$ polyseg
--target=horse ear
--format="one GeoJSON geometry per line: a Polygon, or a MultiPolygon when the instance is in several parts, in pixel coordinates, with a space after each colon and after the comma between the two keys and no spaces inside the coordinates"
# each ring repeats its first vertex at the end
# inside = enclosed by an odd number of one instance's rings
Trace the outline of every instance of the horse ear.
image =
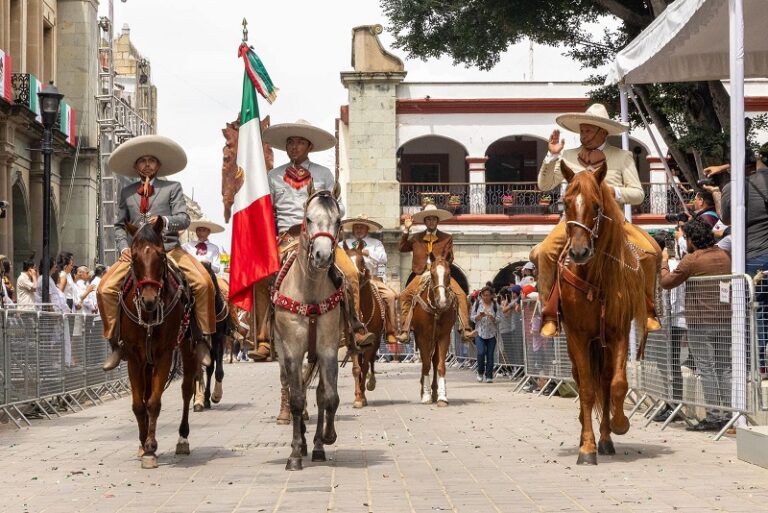
{"type": "Polygon", "coordinates": [[[138,227],[130,223],[126,223],[126,225],[125,226],[128,232],[131,237],[134,237],[138,230],[138,227]]]}
{"type": "Polygon", "coordinates": [[[560,170],[563,176],[566,180],[566,181],[570,183],[574,177],[575,175],[574,171],[561,159],[560,162],[560,170]]]}
{"type": "Polygon", "coordinates": [[[314,180],[311,178],[310,178],[308,186],[308,198],[312,197],[315,193],[314,180]]]}
{"type": "Polygon", "coordinates": [[[607,165],[605,161],[603,161],[600,166],[594,173],[595,179],[596,179],[598,184],[601,184],[605,178],[607,174],[607,165]]]}
{"type": "Polygon", "coordinates": [[[332,191],[334,198],[338,201],[340,200],[341,194],[341,187],[338,181],[337,180],[334,184],[333,191],[332,191]]]}
{"type": "Polygon", "coordinates": [[[154,230],[158,235],[162,235],[163,228],[164,224],[164,218],[161,216],[157,216],[157,217],[153,225],[154,230]]]}

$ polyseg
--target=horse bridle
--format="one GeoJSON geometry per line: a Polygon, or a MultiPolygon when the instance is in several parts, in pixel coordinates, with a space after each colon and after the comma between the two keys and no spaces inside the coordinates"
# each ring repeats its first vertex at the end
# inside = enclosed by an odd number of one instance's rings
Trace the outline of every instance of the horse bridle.
{"type": "MultiPolygon", "coordinates": [[[[598,208],[596,215],[592,220],[593,222],[593,227],[591,228],[581,222],[573,220],[566,220],[566,225],[574,225],[586,231],[590,236],[590,250],[594,253],[595,244],[595,240],[599,238],[600,222],[603,218],[609,221],[613,220],[609,217],[604,215],[602,208],[598,208]]],[[[570,234],[568,238],[570,241],[570,234]]]]}
{"type": "MultiPolygon", "coordinates": [[[[306,211],[306,207],[315,196],[322,196],[333,197],[330,191],[322,190],[316,192],[309,196],[305,204],[305,212],[301,227],[301,233],[304,239],[306,238],[308,247],[311,248],[314,241],[320,238],[327,238],[331,240],[332,246],[332,252],[335,251],[338,245],[338,232],[335,236],[332,232],[322,231],[316,232],[309,236],[307,225],[308,226],[306,211]]],[[[313,258],[312,251],[307,251],[307,258],[308,262],[311,262],[313,258]]]]}
{"type": "MultiPolygon", "coordinates": [[[[168,267],[167,255],[163,254],[162,257],[160,281],[149,278],[139,280],[135,273],[135,268],[131,265],[131,274],[134,281],[136,283],[133,298],[134,307],[136,308],[136,318],[131,319],[142,327],[147,328],[153,327],[162,324],[165,319],[165,303],[162,297],[163,289],[168,267]],[[147,311],[141,298],[141,290],[146,286],[152,286],[158,288],[158,301],[155,310],[151,311],[147,311]],[[149,320],[144,321],[144,314],[149,314],[149,320]]],[[[174,300],[171,310],[175,304],[174,300]]]]}

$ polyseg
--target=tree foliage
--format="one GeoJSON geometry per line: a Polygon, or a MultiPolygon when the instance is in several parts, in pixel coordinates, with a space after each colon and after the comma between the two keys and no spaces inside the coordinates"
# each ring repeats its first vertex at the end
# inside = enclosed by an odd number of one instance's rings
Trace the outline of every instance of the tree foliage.
{"type": "MultiPolygon", "coordinates": [[[[411,58],[452,57],[455,63],[489,69],[498,63],[501,55],[509,46],[527,38],[538,44],[566,47],[566,54],[586,68],[596,69],[612,61],[616,53],[653,21],[672,0],[379,0],[391,24],[390,29],[395,34],[395,46],[407,52],[411,58]],[[598,37],[584,28],[611,16],[618,21],[616,28],[606,29],[598,37]]],[[[645,117],[652,120],[681,170],[690,183],[695,183],[697,176],[695,161],[698,157],[703,166],[722,163],[729,158],[729,97],[720,81],[634,86],[645,117]]],[[[615,113],[618,109],[618,87],[602,87],[605,76],[594,75],[589,80],[595,87],[591,94],[594,101],[602,101],[615,113]]],[[[638,112],[631,106],[631,122],[636,125],[641,121],[638,112]]],[[[754,124],[751,131],[767,122],[761,117],[754,124]]]]}

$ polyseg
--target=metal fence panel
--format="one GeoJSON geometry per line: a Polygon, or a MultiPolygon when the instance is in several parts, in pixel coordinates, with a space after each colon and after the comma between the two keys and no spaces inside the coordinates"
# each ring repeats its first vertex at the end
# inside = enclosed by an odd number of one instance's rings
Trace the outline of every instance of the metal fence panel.
{"type": "Polygon", "coordinates": [[[38,335],[37,346],[38,378],[38,397],[47,397],[65,392],[63,377],[64,368],[72,363],[72,345],[67,321],[61,313],[39,312],[37,331],[38,335]]]}
{"type": "Polygon", "coordinates": [[[21,402],[37,399],[38,366],[37,351],[37,325],[38,313],[33,311],[15,310],[3,310],[8,361],[6,365],[8,369],[6,380],[8,403],[21,402]]]}

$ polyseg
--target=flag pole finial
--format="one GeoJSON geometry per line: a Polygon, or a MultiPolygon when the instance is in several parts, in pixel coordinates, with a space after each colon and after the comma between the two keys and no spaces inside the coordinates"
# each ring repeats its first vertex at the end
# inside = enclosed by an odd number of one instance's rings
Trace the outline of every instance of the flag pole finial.
{"type": "Polygon", "coordinates": [[[247,23],[248,25],[246,18],[243,18],[242,24],[243,28],[243,38],[242,42],[247,44],[248,38],[248,34],[247,23]]]}

